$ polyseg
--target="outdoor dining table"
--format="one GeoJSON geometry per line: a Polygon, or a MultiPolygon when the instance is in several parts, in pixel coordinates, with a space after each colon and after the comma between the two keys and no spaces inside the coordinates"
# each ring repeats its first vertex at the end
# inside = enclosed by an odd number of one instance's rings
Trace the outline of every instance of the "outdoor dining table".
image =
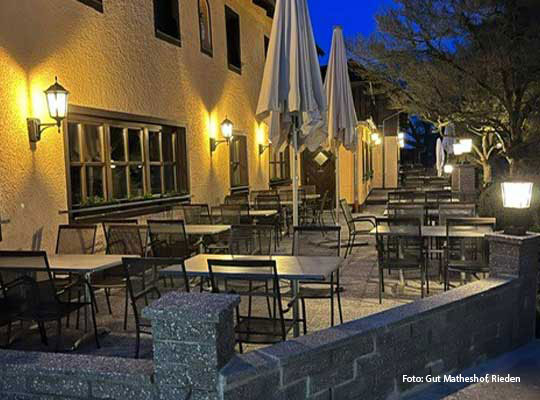
{"type": "MultiPolygon", "coordinates": [[[[270,217],[275,215],[279,212],[276,210],[261,210],[252,209],[248,210],[241,210],[241,216],[260,217],[270,217]]],[[[221,212],[219,208],[213,208],[212,211],[212,216],[220,216],[221,212]]]]}
{"type": "MultiPolygon", "coordinates": [[[[81,254],[55,254],[47,257],[50,269],[53,273],[69,273],[82,275],[87,282],[90,282],[91,274],[122,265],[122,255],[81,254]]],[[[35,265],[27,264],[22,259],[19,263],[15,261],[8,266],[2,265],[0,269],[12,272],[43,272],[43,264],[35,265]]],[[[88,314],[85,310],[84,317],[85,323],[84,330],[86,333],[74,343],[72,350],[77,349],[83,341],[89,338],[92,334],[88,332],[88,314]]],[[[89,288],[85,285],[85,301],[89,302],[91,298],[89,288]]],[[[102,335],[109,332],[106,328],[98,328],[98,332],[102,335]]]]}
{"type": "MultiPolygon", "coordinates": [[[[237,260],[241,259],[258,260],[266,260],[270,259],[275,261],[278,275],[280,279],[289,280],[292,285],[293,296],[296,300],[299,292],[299,281],[321,282],[327,280],[333,272],[337,271],[342,266],[343,260],[341,257],[319,257],[275,256],[228,255],[208,254],[200,254],[185,260],[185,266],[188,277],[196,277],[209,278],[208,259],[221,260],[237,260]]],[[[180,266],[171,266],[160,270],[159,274],[165,277],[169,276],[183,278],[182,272],[180,266]]],[[[299,336],[300,330],[298,322],[299,316],[299,312],[298,299],[293,304],[293,317],[295,321],[294,332],[295,337],[299,336]]],[[[257,273],[264,279],[273,279],[272,274],[267,271],[261,271],[257,273]]],[[[242,269],[238,269],[239,278],[244,273],[242,269]]],[[[229,273],[233,276],[235,270],[232,266],[229,273]]],[[[255,272],[251,270],[250,277],[255,272]]]]}
{"type": "MultiPolygon", "coordinates": [[[[422,237],[429,238],[447,238],[447,231],[446,226],[421,226],[421,233],[422,237]]],[[[484,230],[481,230],[473,228],[469,230],[460,230],[459,233],[451,233],[450,236],[452,237],[475,238],[482,238],[488,233],[484,230]]],[[[382,235],[386,235],[396,233],[391,231],[385,226],[379,227],[379,231],[374,227],[370,232],[371,235],[376,235],[377,233],[382,235]]]]}

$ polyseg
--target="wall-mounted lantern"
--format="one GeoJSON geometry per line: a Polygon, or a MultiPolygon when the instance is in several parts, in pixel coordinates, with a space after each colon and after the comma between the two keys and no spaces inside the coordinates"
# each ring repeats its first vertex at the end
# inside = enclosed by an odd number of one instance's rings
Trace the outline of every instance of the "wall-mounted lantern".
{"type": "Polygon", "coordinates": [[[510,220],[512,221],[512,225],[505,229],[505,233],[513,235],[521,236],[526,234],[529,224],[528,212],[524,210],[529,209],[531,205],[533,186],[533,182],[508,181],[501,184],[503,205],[512,215],[510,215],[510,220]]]}
{"type": "Polygon", "coordinates": [[[212,154],[217,148],[219,144],[223,143],[227,143],[228,146],[233,136],[233,128],[234,126],[232,120],[231,122],[228,118],[224,118],[226,119],[221,123],[221,132],[224,138],[224,140],[217,140],[214,138],[210,138],[210,150],[212,154]]]}
{"type": "Polygon", "coordinates": [[[458,156],[464,154],[464,149],[461,143],[462,142],[458,142],[453,144],[453,151],[454,155],[458,156]]]}
{"type": "Polygon", "coordinates": [[[452,174],[454,169],[453,165],[449,164],[445,164],[443,168],[443,172],[447,174],[452,174]]]}
{"type": "Polygon", "coordinates": [[[67,117],[68,103],[68,98],[69,92],[62,86],[58,82],[57,77],[55,77],[55,83],[48,88],[45,92],[48,108],[49,116],[57,122],[55,123],[48,123],[42,124],[39,118],[28,118],[27,123],[30,142],[34,143],[39,141],[44,130],[51,127],[57,126],[59,133],[62,122],[67,117]]]}
{"type": "Polygon", "coordinates": [[[460,142],[462,150],[463,153],[466,154],[470,153],[472,150],[472,143],[473,145],[472,139],[461,139],[460,142]]]}

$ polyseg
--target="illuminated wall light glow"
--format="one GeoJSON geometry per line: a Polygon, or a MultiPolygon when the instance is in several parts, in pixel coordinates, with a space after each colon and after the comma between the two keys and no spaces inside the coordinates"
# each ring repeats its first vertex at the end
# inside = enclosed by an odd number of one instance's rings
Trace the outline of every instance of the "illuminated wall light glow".
{"type": "Polygon", "coordinates": [[[454,168],[451,164],[447,164],[445,165],[444,165],[443,169],[444,173],[449,174],[451,174],[453,172],[454,168]]]}
{"type": "Polygon", "coordinates": [[[460,142],[460,144],[462,148],[462,152],[465,153],[470,153],[472,150],[472,139],[461,139],[460,142]]]}

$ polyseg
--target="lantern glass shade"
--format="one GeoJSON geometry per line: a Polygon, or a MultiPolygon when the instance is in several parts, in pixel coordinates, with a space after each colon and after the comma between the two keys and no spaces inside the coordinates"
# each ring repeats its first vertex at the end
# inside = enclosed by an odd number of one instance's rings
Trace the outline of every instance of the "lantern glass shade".
{"type": "Polygon", "coordinates": [[[502,189],[503,205],[506,208],[525,209],[530,207],[531,203],[532,195],[533,183],[529,182],[505,182],[501,184],[502,189]]]}
{"type": "Polygon", "coordinates": [[[472,139],[461,139],[460,141],[462,152],[463,153],[470,153],[472,150],[472,139]]]}
{"type": "Polygon", "coordinates": [[[451,174],[453,171],[454,167],[450,164],[445,164],[447,165],[444,165],[443,169],[444,173],[451,174]]]}
{"type": "Polygon", "coordinates": [[[454,155],[459,156],[457,155],[462,155],[464,153],[462,144],[460,143],[454,143],[453,145],[453,149],[454,155]]]}
{"type": "Polygon", "coordinates": [[[232,137],[233,133],[233,122],[226,118],[221,124],[221,131],[224,138],[229,139],[232,137]]]}
{"type": "Polygon", "coordinates": [[[48,111],[51,118],[56,120],[59,126],[61,122],[67,115],[68,103],[68,96],[69,92],[62,86],[58,82],[55,78],[55,83],[46,90],[45,93],[47,101],[48,111]]]}
{"type": "Polygon", "coordinates": [[[379,141],[380,138],[378,133],[375,132],[371,134],[371,140],[375,142],[379,141]]]}

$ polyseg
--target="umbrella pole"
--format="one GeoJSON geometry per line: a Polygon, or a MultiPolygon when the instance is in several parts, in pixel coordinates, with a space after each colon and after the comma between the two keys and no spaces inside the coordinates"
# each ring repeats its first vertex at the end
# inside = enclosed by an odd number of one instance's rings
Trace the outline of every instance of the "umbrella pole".
{"type": "Polygon", "coordinates": [[[340,190],[340,162],[339,149],[339,145],[335,144],[335,149],[334,151],[336,156],[335,173],[335,182],[336,186],[335,189],[335,219],[336,225],[339,225],[339,212],[340,190]]]}
{"type": "Polygon", "coordinates": [[[298,177],[298,127],[299,125],[298,116],[294,115],[292,118],[293,122],[293,152],[294,156],[293,167],[293,228],[299,225],[298,200],[298,184],[299,186],[298,177]]]}

